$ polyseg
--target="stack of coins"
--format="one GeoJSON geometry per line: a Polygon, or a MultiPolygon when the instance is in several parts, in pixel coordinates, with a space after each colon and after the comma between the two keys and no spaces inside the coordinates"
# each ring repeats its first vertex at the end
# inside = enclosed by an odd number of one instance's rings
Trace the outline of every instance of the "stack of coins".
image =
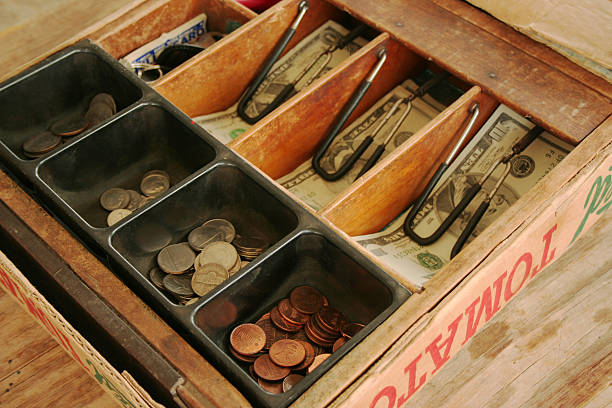
{"type": "Polygon", "coordinates": [[[107,218],[107,223],[109,227],[131,214],[135,210],[143,206],[151,200],[169,189],[170,185],[170,177],[164,170],[152,170],[145,173],[140,183],[140,189],[144,196],[134,190],[124,189],[115,187],[107,190],[102,193],[99,200],[102,207],[106,210],[110,212],[107,218]]]}
{"type": "Polygon", "coordinates": [[[233,243],[241,258],[249,261],[254,259],[260,255],[267,247],[267,242],[262,238],[255,236],[242,236],[238,235],[233,243]]]}
{"type": "Polygon", "coordinates": [[[55,121],[47,130],[33,136],[26,140],[22,145],[23,154],[27,157],[33,159],[40,157],[54,149],[64,142],[81,133],[88,128],[92,127],[116,113],[116,106],[113,97],[108,94],[102,93],[95,96],[90,103],[89,108],[85,115],[77,114],[73,114],[62,117],[55,121]]]}
{"type": "MultiPolygon", "coordinates": [[[[218,218],[209,220],[192,230],[187,237],[187,242],[169,245],[162,249],[157,256],[157,266],[150,270],[149,277],[153,284],[161,290],[172,294],[181,304],[188,305],[215,288],[248,264],[250,259],[246,260],[241,258],[235,246],[231,244],[237,236],[234,225],[227,220],[218,218]]],[[[267,247],[267,243],[262,242],[262,247],[267,247]]]]}
{"type": "Polygon", "coordinates": [[[290,292],[289,298],[283,299],[269,312],[260,317],[255,324],[239,324],[230,334],[230,353],[239,361],[250,364],[249,371],[253,377],[264,390],[271,393],[287,392],[305,376],[312,372],[330,356],[329,349],[333,347],[332,353],[344,343],[340,344],[341,338],[345,342],[364,326],[358,323],[348,323],[343,314],[329,305],[327,299],[315,288],[308,286],[298,286],[290,292]],[[244,345],[252,345],[256,342],[257,346],[247,350],[244,345]]]}

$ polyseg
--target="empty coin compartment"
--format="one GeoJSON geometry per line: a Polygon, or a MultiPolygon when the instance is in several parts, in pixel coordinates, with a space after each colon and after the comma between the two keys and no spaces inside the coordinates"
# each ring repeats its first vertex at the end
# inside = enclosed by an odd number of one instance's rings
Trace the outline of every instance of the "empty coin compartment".
{"type": "Polygon", "coordinates": [[[408,292],[382,273],[373,272],[365,268],[343,249],[346,245],[337,245],[320,233],[307,230],[298,233],[282,247],[253,269],[225,289],[195,312],[194,321],[204,335],[209,358],[249,396],[249,400],[267,407],[284,407],[294,400],[337,361],[390,314],[408,296],[408,292]],[[248,369],[249,363],[243,363],[233,358],[229,350],[229,339],[231,331],[238,325],[244,323],[254,323],[264,314],[268,312],[284,298],[288,298],[292,289],[302,285],[311,286],[319,290],[328,300],[329,304],[344,314],[348,321],[367,325],[354,338],[334,353],[314,372],[308,375],[288,392],[276,395],[265,392],[250,375],[248,369]]]}
{"type": "MultiPolygon", "coordinates": [[[[111,236],[110,244],[123,260],[123,268],[144,285],[156,299],[162,298],[159,291],[153,286],[148,277],[150,269],[157,265],[156,257],[160,250],[171,243],[186,242],[189,232],[206,221],[215,218],[223,218],[234,224],[237,234],[261,236],[272,246],[297,227],[298,219],[290,209],[272,194],[259,185],[244,172],[234,165],[221,163],[215,166],[183,186],[168,197],[122,226],[111,236]]],[[[169,294],[162,302],[167,304],[167,299],[176,302],[169,294]]]]}
{"type": "Polygon", "coordinates": [[[97,93],[107,93],[113,96],[118,112],[140,99],[143,93],[134,83],[134,79],[128,79],[125,74],[88,48],[75,48],[54,60],[40,64],[26,73],[0,86],[0,141],[13,155],[22,160],[27,160],[22,151],[22,143],[33,136],[49,129],[52,124],[61,119],[72,115],[85,114],[92,99],[97,93]]]}
{"type": "Polygon", "coordinates": [[[215,158],[215,150],[206,142],[186,125],[161,106],[153,105],[141,105],[132,111],[94,132],[53,156],[42,162],[38,169],[38,177],[68,206],[92,228],[106,228],[108,212],[103,209],[99,202],[100,195],[107,189],[115,187],[139,191],[140,181],[146,172],[155,169],[164,170],[169,174],[171,186],[175,185],[207,164],[215,158]]]}

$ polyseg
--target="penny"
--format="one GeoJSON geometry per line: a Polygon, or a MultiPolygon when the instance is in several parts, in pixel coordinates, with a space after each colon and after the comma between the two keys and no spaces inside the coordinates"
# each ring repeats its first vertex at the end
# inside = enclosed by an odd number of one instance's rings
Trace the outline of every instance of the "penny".
{"type": "Polygon", "coordinates": [[[317,317],[319,318],[317,322],[321,323],[322,328],[330,331],[334,333],[340,333],[340,329],[345,322],[345,319],[343,314],[334,308],[329,306],[326,306],[318,312],[317,317]]]}
{"type": "Polygon", "coordinates": [[[290,294],[289,299],[292,306],[300,312],[308,314],[312,314],[318,312],[323,306],[323,297],[317,289],[309,286],[300,286],[293,289],[290,294]]]}
{"type": "Polygon", "coordinates": [[[282,386],[282,390],[283,392],[287,392],[300,381],[304,378],[304,376],[297,374],[291,374],[289,375],[283,379],[282,386]]]}
{"type": "Polygon", "coordinates": [[[195,293],[200,296],[204,295],[227,279],[229,276],[228,272],[222,265],[212,263],[210,264],[203,265],[197,269],[192,278],[192,287],[195,293]]]}
{"type": "Polygon", "coordinates": [[[61,137],[55,135],[50,132],[43,132],[33,136],[29,138],[23,143],[22,148],[25,155],[29,154],[35,156],[39,156],[49,152],[59,145],[61,142],[61,137]]]}
{"type": "Polygon", "coordinates": [[[258,380],[258,378],[254,370],[253,365],[249,365],[249,372],[252,378],[256,380],[258,380]]]}
{"type": "Polygon", "coordinates": [[[306,323],[309,319],[309,315],[300,312],[291,305],[288,299],[284,299],[278,304],[278,308],[280,315],[291,323],[302,325],[306,323]]]}
{"type": "Polygon", "coordinates": [[[101,205],[104,209],[108,211],[112,211],[118,209],[123,209],[127,207],[130,202],[130,195],[128,191],[120,188],[110,188],[102,193],[99,200],[101,205]]]}
{"type": "Polygon", "coordinates": [[[324,353],[326,354],[321,354],[316,356],[314,359],[313,363],[308,367],[307,372],[309,374],[311,373],[328,358],[332,355],[328,353],[324,353]]]}
{"type": "Polygon", "coordinates": [[[275,326],[282,330],[289,332],[296,332],[300,330],[302,326],[300,325],[294,325],[287,321],[283,319],[279,312],[276,306],[270,313],[270,317],[275,326]]]}
{"type": "Polygon", "coordinates": [[[194,294],[193,290],[191,286],[191,278],[190,274],[176,275],[169,274],[164,277],[163,282],[163,286],[169,291],[174,294],[178,296],[193,296],[194,294]]]}
{"type": "Polygon", "coordinates": [[[50,129],[52,133],[58,136],[73,136],[78,134],[84,131],[88,126],[88,120],[84,117],[80,115],[73,115],[61,119],[57,121],[50,126],[50,129]]]}
{"type": "Polygon", "coordinates": [[[267,381],[261,378],[257,379],[259,386],[267,392],[275,394],[279,394],[283,392],[283,382],[275,382],[267,381]]]}
{"type": "Polygon", "coordinates": [[[89,106],[91,107],[97,105],[103,105],[108,106],[111,110],[113,114],[116,113],[116,104],[114,99],[111,94],[105,93],[100,93],[96,95],[92,98],[92,99],[89,106]]]}
{"type": "Polygon", "coordinates": [[[172,274],[182,274],[194,265],[195,254],[188,244],[184,243],[180,243],[167,246],[160,251],[157,256],[157,262],[159,266],[164,272],[172,274]]]}
{"type": "Polygon", "coordinates": [[[350,339],[355,335],[363,328],[364,328],[364,325],[359,323],[345,323],[341,328],[341,334],[345,337],[349,339],[350,339]]]}
{"type": "Polygon", "coordinates": [[[218,241],[207,245],[197,257],[195,264],[196,270],[200,265],[204,265],[210,263],[216,263],[222,265],[225,269],[230,270],[235,265],[238,255],[235,248],[230,244],[224,241],[218,241]]]}
{"type": "Polygon", "coordinates": [[[336,338],[340,336],[340,332],[332,330],[328,328],[322,323],[321,318],[318,313],[313,316],[311,323],[313,331],[320,336],[329,340],[335,341],[336,338]]]}
{"type": "Polygon", "coordinates": [[[229,349],[231,354],[237,359],[243,362],[249,363],[253,363],[259,356],[258,355],[250,356],[242,355],[236,351],[230,346],[229,349]]]}
{"type": "Polygon", "coordinates": [[[254,363],[254,369],[257,376],[265,380],[270,381],[277,381],[281,380],[290,374],[290,369],[285,367],[281,367],[272,362],[268,354],[266,354],[257,358],[254,363]]]}
{"type": "Polygon", "coordinates": [[[158,268],[157,267],[153,267],[149,272],[149,277],[153,284],[159,289],[164,290],[163,281],[163,279],[167,274],[162,271],[158,268]]]}
{"type": "Polygon", "coordinates": [[[334,343],[332,347],[332,351],[335,352],[346,343],[347,339],[344,337],[339,337],[334,343]]]}
{"type": "Polygon", "coordinates": [[[288,338],[295,340],[302,340],[308,342],[309,340],[304,331],[303,328],[298,331],[293,333],[290,333],[288,338]]]}
{"type": "Polygon", "coordinates": [[[132,211],[125,209],[116,209],[109,213],[107,217],[107,225],[110,227],[131,214],[132,214],[132,211]]]}
{"type": "Polygon", "coordinates": [[[335,339],[333,340],[322,337],[320,334],[313,330],[311,320],[304,326],[304,330],[309,339],[316,344],[322,347],[331,347],[335,339]]]}
{"type": "Polygon", "coordinates": [[[129,196],[129,202],[127,206],[125,208],[131,211],[133,211],[137,210],[141,205],[142,200],[143,202],[143,196],[139,193],[134,190],[126,190],[129,196]]]}
{"type": "Polygon", "coordinates": [[[299,364],[293,367],[292,366],[292,370],[301,370],[309,367],[312,363],[316,355],[317,355],[313,345],[306,341],[302,340],[295,340],[302,345],[305,351],[305,356],[303,361],[299,364]]]}
{"type": "Polygon", "coordinates": [[[287,339],[283,340],[280,340],[276,342],[271,346],[269,351],[270,359],[276,364],[283,367],[291,367],[299,364],[305,359],[305,350],[301,343],[294,340],[287,339]]]}
{"type": "Polygon", "coordinates": [[[236,235],[235,228],[233,224],[227,220],[219,218],[217,219],[212,219],[205,222],[202,226],[202,228],[207,229],[215,230],[219,232],[222,236],[222,240],[226,242],[231,243],[234,239],[236,235]]]}
{"type": "Polygon", "coordinates": [[[233,329],[230,335],[230,343],[234,350],[243,355],[252,355],[261,351],[264,347],[266,343],[266,335],[262,328],[255,324],[247,323],[246,324],[242,324],[233,329]]]}
{"type": "Polygon", "coordinates": [[[266,343],[264,347],[265,349],[269,349],[275,342],[279,340],[288,338],[288,334],[285,332],[275,327],[270,318],[270,314],[268,312],[258,320],[255,324],[262,328],[266,336],[266,343]]]}
{"type": "Polygon", "coordinates": [[[156,197],[160,195],[169,189],[170,185],[170,179],[167,173],[161,170],[154,170],[146,173],[143,177],[140,184],[140,188],[143,194],[150,197],[156,197]]]}
{"type": "Polygon", "coordinates": [[[93,127],[113,116],[114,112],[115,113],[111,107],[105,104],[91,104],[88,110],[85,114],[85,118],[87,121],[90,127],[93,127]]]}

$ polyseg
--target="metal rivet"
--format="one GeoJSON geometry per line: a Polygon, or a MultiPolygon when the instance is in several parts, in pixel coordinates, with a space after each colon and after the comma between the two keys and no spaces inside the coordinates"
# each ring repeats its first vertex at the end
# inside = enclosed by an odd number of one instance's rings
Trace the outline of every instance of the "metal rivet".
{"type": "Polygon", "coordinates": [[[490,78],[497,78],[497,75],[493,72],[489,72],[488,75],[490,78]]]}

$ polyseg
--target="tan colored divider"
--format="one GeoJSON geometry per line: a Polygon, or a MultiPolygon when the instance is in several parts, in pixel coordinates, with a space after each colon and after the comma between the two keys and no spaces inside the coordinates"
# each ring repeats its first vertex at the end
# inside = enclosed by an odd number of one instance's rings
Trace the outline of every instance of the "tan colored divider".
{"type": "Polygon", "coordinates": [[[477,101],[480,105],[481,113],[469,137],[473,136],[487,119],[497,105],[497,101],[481,92],[480,87],[473,87],[401,146],[380,162],[342,194],[320,211],[320,214],[349,235],[360,235],[378,231],[392,220],[412,202],[422,190],[439,165],[446,157],[458,139],[468,117],[470,108],[477,101]]]}

